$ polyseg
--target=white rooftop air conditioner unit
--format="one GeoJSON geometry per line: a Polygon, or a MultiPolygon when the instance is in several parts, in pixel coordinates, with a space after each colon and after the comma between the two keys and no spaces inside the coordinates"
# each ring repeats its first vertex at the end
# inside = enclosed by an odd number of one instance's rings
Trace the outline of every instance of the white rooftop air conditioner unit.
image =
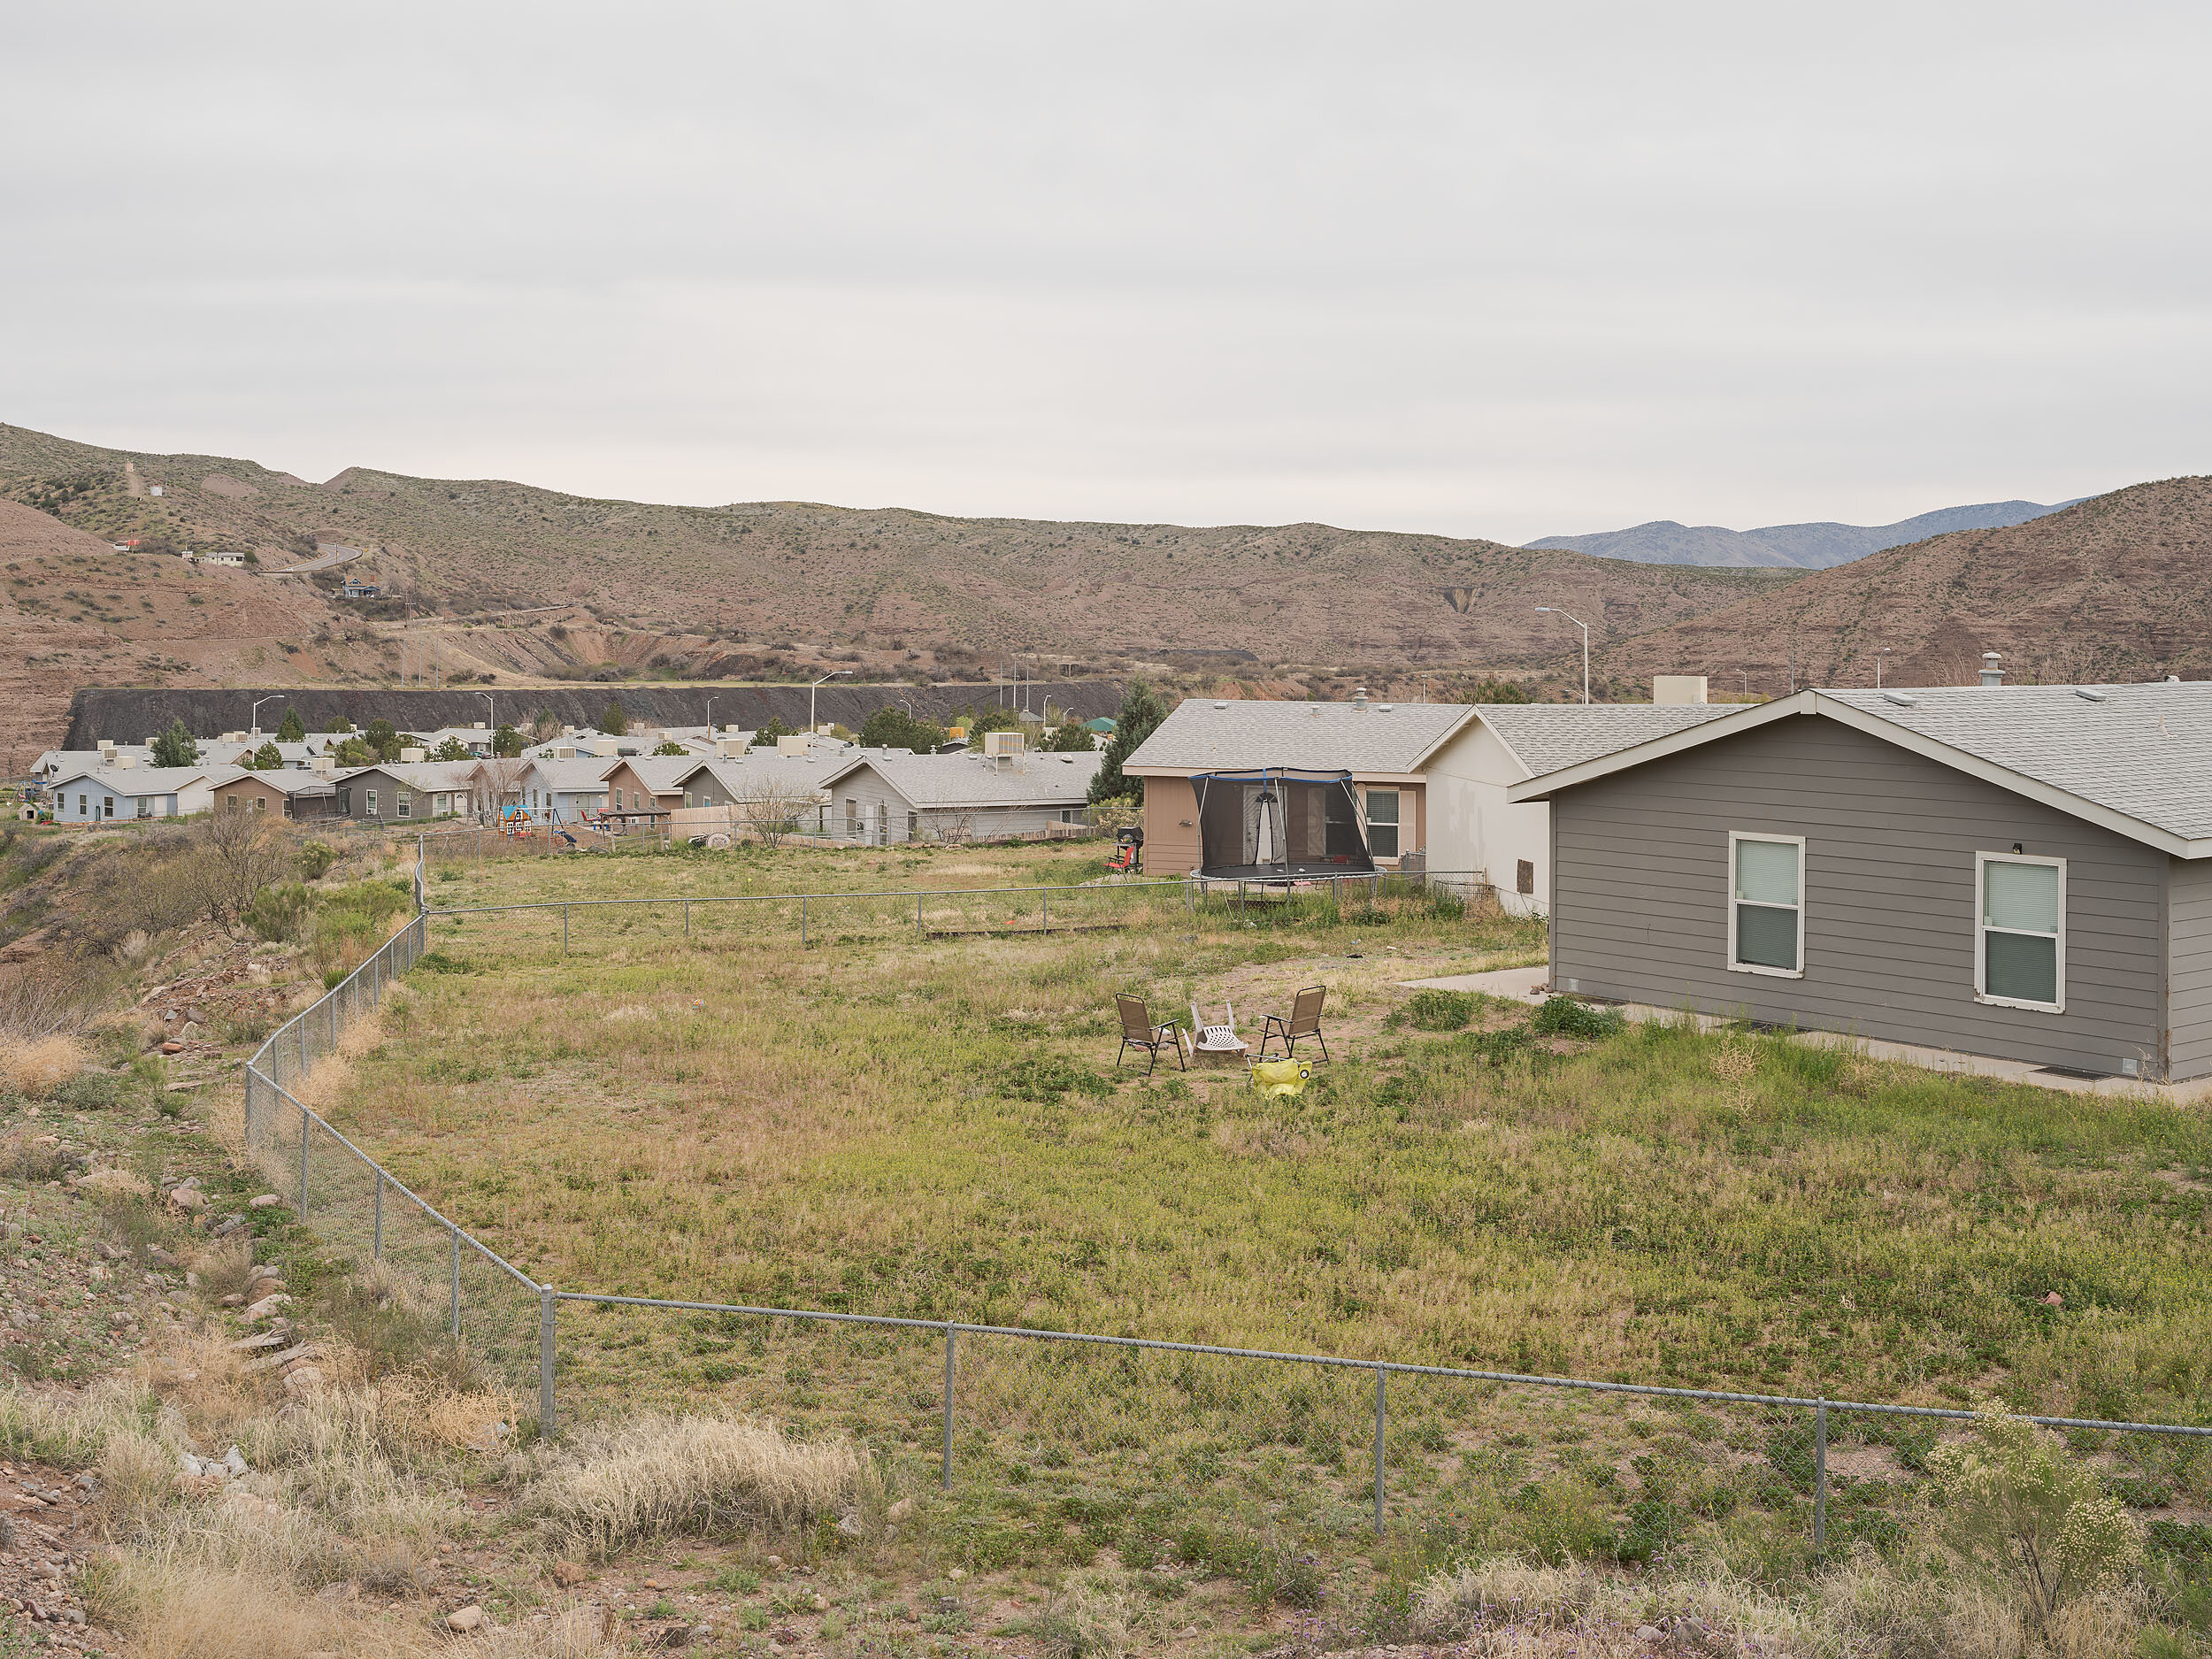
{"type": "Polygon", "coordinates": [[[555,745],[551,750],[550,758],[560,760],[577,758],[577,751],[573,746],[566,745],[555,745]]]}
{"type": "Polygon", "coordinates": [[[117,748],[113,740],[99,739],[96,747],[103,753],[111,753],[117,748]]]}
{"type": "Polygon", "coordinates": [[[401,750],[400,758],[402,764],[423,764],[426,759],[426,751],[420,748],[404,748],[401,750]]]}
{"type": "Polygon", "coordinates": [[[618,752],[618,740],[611,736],[603,736],[592,740],[588,750],[595,757],[613,757],[618,752]]]}
{"type": "Polygon", "coordinates": [[[117,768],[127,768],[135,767],[138,764],[138,758],[134,754],[120,753],[114,756],[113,764],[117,768]]]}
{"type": "Polygon", "coordinates": [[[803,757],[809,753],[810,740],[806,735],[779,736],[777,740],[777,754],[781,757],[803,757]]]}
{"type": "Polygon", "coordinates": [[[1019,757],[1025,751],[1026,733],[1018,730],[995,730],[984,733],[984,754],[987,758],[1009,758],[1019,757]]]}

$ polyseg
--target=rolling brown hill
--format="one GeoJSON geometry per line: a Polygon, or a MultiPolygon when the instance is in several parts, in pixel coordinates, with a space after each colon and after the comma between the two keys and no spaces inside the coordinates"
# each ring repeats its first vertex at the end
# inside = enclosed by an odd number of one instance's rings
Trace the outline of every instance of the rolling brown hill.
{"type": "Polygon", "coordinates": [[[416,611],[454,616],[569,606],[567,613],[504,618],[497,637],[456,643],[495,672],[557,674],[607,661],[713,672],[719,656],[837,646],[878,665],[994,661],[1005,653],[1105,668],[1193,650],[1248,652],[1259,663],[1447,664],[1509,669],[1564,658],[1575,633],[1532,607],[1557,603],[1617,635],[1667,626],[1794,580],[1792,573],[1676,569],[1446,537],[1349,531],[1317,525],[1204,527],[956,518],[914,511],[770,502],[696,508],[585,498],[499,480],[434,480],[352,467],[319,486],[236,457],[127,454],[0,424],[0,493],[106,537],[151,536],[204,549],[254,549],[271,569],[320,541],[363,548],[369,557],[344,567],[383,582],[416,611]]]}
{"type": "Polygon", "coordinates": [[[38,749],[60,741],[73,693],[81,686],[105,684],[207,686],[242,674],[277,680],[297,679],[296,657],[311,651],[322,675],[372,675],[378,666],[377,649],[333,631],[345,626],[319,591],[304,583],[273,581],[239,571],[193,565],[176,557],[114,551],[109,542],[11,500],[0,499],[0,636],[9,647],[0,657],[0,762],[19,777],[38,749]]]}
{"type": "Polygon", "coordinates": [[[1885,684],[1973,684],[1983,650],[2002,652],[2009,678],[2049,683],[2212,677],[2212,477],[2185,477],[2131,486],[2014,526],[1952,533],[1810,575],[1791,588],[1622,642],[1604,654],[1607,677],[1624,687],[1656,672],[1709,672],[1717,691],[1738,689],[1746,672],[1751,690],[1770,694],[1787,688],[1793,651],[1798,686],[1874,684],[1876,652],[1886,647],[1885,684]]]}

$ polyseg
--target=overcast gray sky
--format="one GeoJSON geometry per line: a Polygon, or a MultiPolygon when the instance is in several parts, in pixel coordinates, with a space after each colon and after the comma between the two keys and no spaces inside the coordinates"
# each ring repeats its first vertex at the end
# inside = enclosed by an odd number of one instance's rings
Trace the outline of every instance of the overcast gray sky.
{"type": "Polygon", "coordinates": [[[128,448],[241,454],[317,479],[352,464],[680,502],[780,498],[1064,518],[1335,523],[1523,539],[1669,518],[1733,526],[1828,518],[1877,523],[1968,500],[2062,497],[2212,465],[2212,314],[2206,179],[2212,7],[1926,4],[1905,5],[15,5],[0,37],[0,419],[128,448]]]}

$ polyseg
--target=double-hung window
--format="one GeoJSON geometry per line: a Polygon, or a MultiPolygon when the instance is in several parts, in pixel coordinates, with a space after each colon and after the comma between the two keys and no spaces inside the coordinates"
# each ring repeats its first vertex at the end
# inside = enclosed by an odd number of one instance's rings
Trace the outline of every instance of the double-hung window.
{"type": "Polygon", "coordinates": [[[1730,838],[1731,885],[1728,966],[1732,971],[1802,977],[1804,838],[1731,832],[1730,838]]]}
{"type": "Polygon", "coordinates": [[[1400,793],[1395,790],[1370,789],[1366,792],[1369,849],[1371,857],[1394,858],[1400,854],[1400,793]]]}
{"type": "Polygon", "coordinates": [[[2061,858],[1977,853],[1978,916],[1976,956],[1976,994],[1978,1001],[2054,1012],[2063,1012],[2064,971],[2065,861],[2061,858]]]}

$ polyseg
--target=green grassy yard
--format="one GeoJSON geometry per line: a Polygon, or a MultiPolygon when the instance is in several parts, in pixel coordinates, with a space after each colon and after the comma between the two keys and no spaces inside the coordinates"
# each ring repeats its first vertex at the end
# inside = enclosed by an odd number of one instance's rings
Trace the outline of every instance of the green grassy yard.
{"type": "MultiPolygon", "coordinates": [[[[764,907],[670,911],[576,911],[565,956],[557,916],[447,919],[334,1113],[419,1189],[539,1277],[568,1287],[1036,1326],[1609,1379],[1944,1404],[1990,1395],[2050,1413],[2197,1420],[2206,1412],[2212,1292],[2205,1245],[2212,1133],[2197,1111],[1939,1076],[1770,1037],[1648,1025],[1590,1040],[1532,1036],[1520,1010],[1479,1006],[1464,1029],[1421,1030],[1402,980],[1541,959],[1539,929],[1394,902],[1378,912],[1187,910],[1129,894],[1072,899],[1048,938],[1019,905],[817,907],[803,947],[795,917],[764,907]],[[1310,982],[1330,986],[1330,1062],[1300,1101],[1266,1102],[1228,1071],[1116,1071],[1112,992],[1138,989],[1164,1015],[1233,999],[1247,1026],[1310,982]]],[[[1365,1377],[1101,1355],[1041,1356],[983,1344],[964,1360],[963,1475],[978,1481],[970,1551],[1144,1547],[1146,1494],[1213,1493],[1244,1530],[1351,1538],[1369,1501],[1365,1377]]],[[[1801,1525],[1803,1427],[1742,1410],[1703,1412],[1418,1383],[1394,1408],[1394,1486],[1449,1533],[1563,1552],[1632,1548],[1639,1503],[1762,1558],[1801,1525]]],[[[938,1349],[927,1340],[764,1329],[759,1322],[563,1310],[565,1399],[731,1399],[840,1425],[918,1460],[935,1438],[938,1349]]],[[[1082,880],[1096,850],[1041,849],[509,860],[434,872],[434,904],[1082,880]]],[[[2212,1467],[2191,1448],[2083,1438],[2146,1512],[2177,1526],[2204,1521],[2212,1467]]],[[[1839,1420],[1839,1514],[1895,1511],[1924,1447],[1839,1420]]]]}

